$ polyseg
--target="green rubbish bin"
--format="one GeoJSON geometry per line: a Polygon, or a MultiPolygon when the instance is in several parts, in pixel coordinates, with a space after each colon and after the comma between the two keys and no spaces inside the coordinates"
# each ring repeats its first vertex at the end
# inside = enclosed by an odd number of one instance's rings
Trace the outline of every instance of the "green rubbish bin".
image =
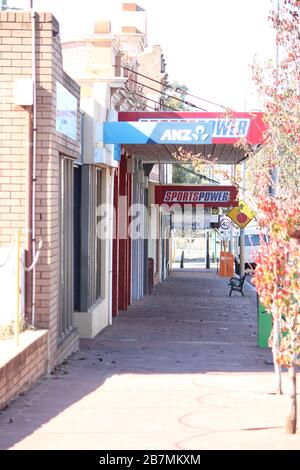
{"type": "Polygon", "coordinates": [[[268,340],[270,336],[272,328],[272,315],[268,313],[263,305],[260,301],[258,295],[257,296],[257,301],[258,323],[258,332],[257,337],[258,343],[258,347],[262,348],[266,348],[269,347],[268,344],[268,340]]]}

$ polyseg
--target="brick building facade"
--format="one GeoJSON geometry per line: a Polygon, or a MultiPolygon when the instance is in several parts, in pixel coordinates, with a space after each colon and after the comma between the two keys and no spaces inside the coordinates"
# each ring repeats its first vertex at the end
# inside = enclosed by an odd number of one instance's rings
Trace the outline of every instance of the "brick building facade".
{"type": "MultiPolygon", "coordinates": [[[[41,239],[43,244],[35,270],[25,276],[25,287],[20,292],[26,306],[26,316],[28,323],[47,330],[48,345],[39,356],[39,374],[49,370],[78,347],[78,335],[72,324],[73,300],[73,275],[72,270],[73,254],[68,245],[72,246],[73,222],[73,161],[78,158],[80,149],[79,87],[63,70],[58,21],[49,13],[33,13],[25,11],[0,12],[0,71],[1,75],[0,130],[1,149],[0,162],[0,242],[2,250],[8,249],[18,228],[22,230],[22,246],[27,266],[32,262],[33,236],[35,231],[36,245],[41,239]],[[63,121],[64,105],[58,104],[59,100],[70,99],[74,106],[72,120],[73,132],[68,132],[68,117],[63,121]],[[36,86],[36,103],[26,104],[34,96],[31,86],[36,86]]],[[[2,371],[0,386],[0,401],[5,402],[16,394],[6,373],[2,371]]],[[[37,377],[32,356],[27,357],[24,364],[27,373],[19,382],[19,390],[37,377]]],[[[9,302],[6,298],[6,291],[10,287],[1,284],[2,311],[9,302]]]]}
{"type": "MultiPolygon", "coordinates": [[[[7,354],[9,361],[0,367],[0,407],[45,372],[50,370],[78,347],[78,337],[90,338],[112,323],[112,318],[148,292],[148,255],[154,258],[155,283],[165,278],[159,273],[163,263],[163,254],[158,241],[151,242],[144,238],[132,240],[127,230],[135,216],[128,214],[131,204],[144,204],[148,207],[150,201],[147,183],[152,166],[146,166],[138,154],[133,155],[112,145],[105,145],[100,137],[104,120],[118,120],[117,111],[143,111],[148,100],[138,82],[139,59],[147,44],[144,10],[133,4],[124,4],[121,28],[118,33],[112,32],[110,22],[96,22],[94,35],[72,40],[61,47],[58,23],[51,13],[35,13],[24,11],[0,12],[0,72],[2,77],[0,111],[0,294],[2,301],[0,320],[5,316],[12,322],[14,309],[15,263],[15,250],[11,251],[17,228],[22,230],[22,256],[27,267],[33,263],[40,239],[43,243],[34,271],[27,272],[21,267],[21,303],[27,323],[39,329],[25,333],[16,355],[7,354]],[[108,236],[101,240],[98,235],[98,226],[103,222],[110,227],[108,236]],[[10,266],[10,278],[7,266],[2,267],[2,259],[8,257],[10,266]],[[104,215],[97,210],[110,204],[104,215]]],[[[149,72],[163,74],[161,48],[152,51],[157,59],[149,72]]],[[[147,73],[147,63],[146,55],[143,72],[147,73]]]]}

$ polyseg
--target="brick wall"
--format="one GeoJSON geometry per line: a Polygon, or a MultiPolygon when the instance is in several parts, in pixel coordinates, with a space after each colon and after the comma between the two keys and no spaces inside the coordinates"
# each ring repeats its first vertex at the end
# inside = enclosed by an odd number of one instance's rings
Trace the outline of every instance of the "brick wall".
{"type": "MultiPolygon", "coordinates": [[[[160,45],[154,45],[151,49],[144,53],[139,56],[139,72],[143,74],[148,74],[152,78],[159,81],[163,79],[164,75],[161,71],[162,53],[162,49],[160,45]]],[[[141,77],[139,79],[142,83],[149,84],[145,78],[141,77]]],[[[160,88],[158,84],[152,86],[158,89],[160,88]]]]}
{"type": "Polygon", "coordinates": [[[13,103],[13,95],[14,77],[23,76],[31,77],[31,59],[27,59],[31,50],[30,13],[26,14],[26,23],[23,23],[20,14],[3,12],[0,15],[0,72],[1,76],[0,91],[0,242],[2,246],[10,243],[16,228],[25,226],[26,210],[26,138],[27,112],[17,110],[13,103]]]}
{"type": "Polygon", "coordinates": [[[133,3],[123,3],[122,6],[122,10],[125,11],[136,11],[137,9],[137,4],[133,3]]]}
{"type": "Polygon", "coordinates": [[[64,65],[66,72],[73,77],[77,77],[81,80],[85,78],[100,78],[115,77],[115,70],[112,64],[112,57],[113,45],[111,39],[105,39],[97,38],[97,39],[85,41],[73,41],[63,44],[64,65]]]}
{"type": "MultiPolygon", "coordinates": [[[[5,344],[0,348],[1,352],[0,375],[0,408],[4,407],[8,402],[15,398],[21,392],[26,389],[36,380],[47,372],[48,364],[48,331],[32,332],[25,332],[23,339],[20,338],[20,343],[17,354],[6,354],[7,345],[5,344]],[[9,356],[5,362],[3,358],[9,356]]],[[[8,342],[14,340],[6,340],[8,342]]]]}
{"type": "MultiPolygon", "coordinates": [[[[63,72],[61,48],[59,37],[59,25],[51,13],[38,13],[36,19],[36,63],[37,109],[36,220],[36,237],[43,240],[43,246],[37,269],[36,326],[49,329],[50,361],[52,368],[60,357],[68,354],[63,343],[58,346],[58,320],[60,312],[59,300],[60,284],[60,224],[59,173],[61,154],[72,158],[77,158],[79,154],[79,120],[78,118],[77,142],[56,131],[56,85],[58,81],[78,99],[77,115],[79,116],[79,86],[63,72]]],[[[28,209],[27,186],[28,132],[29,110],[14,105],[14,79],[18,77],[31,77],[31,47],[32,37],[30,12],[0,12],[0,69],[1,77],[0,126],[0,243],[8,246],[17,228],[26,228],[26,216],[28,209]]],[[[66,339],[70,352],[78,347],[77,333],[73,330],[66,339]]],[[[25,237],[22,244],[26,248],[25,237]]]]}
{"type": "MultiPolygon", "coordinates": [[[[161,72],[162,68],[162,51],[161,46],[157,45],[153,45],[151,50],[149,50],[139,56],[139,65],[138,72],[144,75],[149,76],[154,79],[160,82],[164,80],[165,74],[161,72]]],[[[149,98],[159,102],[161,96],[161,92],[166,91],[168,94],[168,90],[165,90],[163,86],[156,83],[152,82],[152,85],[148,80],[141,76],[139,76],[138,81],[145,85],[145,87],[143,90],[143,94],[149,98]],[[156,92],[146,87],[149,86],[159,91],[156,92]]],[[[155,103],[149,102],[150,106],[155,106],[155,103]]]]}

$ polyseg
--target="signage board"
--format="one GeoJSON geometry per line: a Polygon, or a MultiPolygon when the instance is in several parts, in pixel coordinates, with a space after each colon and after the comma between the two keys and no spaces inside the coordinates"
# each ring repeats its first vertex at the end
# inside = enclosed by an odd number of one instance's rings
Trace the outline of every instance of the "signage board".
{"type": "Polygon", "coordinates": [[[246,227],[251,220],[255,217],[256,213],[243,201],[239,201],[238,205],[237,206],[232,208],[227,214],[228,217],[237,225],[241,228],[242,228],[246,227]]]}
{"type": "Polygon", "coordinates": [[[237,188],[233,186],[209,185],[192,185],[188,186],[184,185],[157,185],[155,188],[155,203],[160,205],[165,204],[169,205],[178,204],[182,206],[189,204],[195,206],[201,203],[205,207],[230,207],[236,205],[237,188]]]}
{"type": "Polygon", "coordinates": [[[231,219],[229,217],[223,216],[224,217],[220,217],[220,228],[224,230],[224,231],[231,230],[232,224],[231,219]]]}
{"type": "Polygon", "coordinates": [[[76,97],[69,92],[61,83],[57,82],[56,83],[56,130],[61,133],[65,135],[75,141],[77,140],[77,111],[78,101],[76,97]]]}
{"type": "Polygon", "coordinates": [[[200,123],[203,125],[209,124],[210,128],[210,134],[212,143],[233,143],[237,141],[242,137],[252,144],[261,144],[264,140],[263,136],[266,127],[263,121],[263,112],[257,112],[252,113],[242,112],[234,112],[231,119],[225,116],[221,116],[219,112],[196,112],[178,111],[174,112],[170,111],[159,111],[157,112],[118,112],[118,120],[121,122],[135,122],[143,124],[147,123],[152,124],[174,123],[178,126],[185,123],[194,124],[200,123]]]}
{"type": "Polygon", "coordinates": [[[231,278],[233,276],[234,272],[234,256],[232,253],[228,252],[222,252],[221,250],[220,255],[220,259],[219,276],[223,277],[227,277],[231,278]]]}
{"type": "Polygon", "coordinates": [[[212,144],[212,124],[208,121],[200,121],[191,123],[183,122],[107,122],[103,123],[104,144],[212,144]]]}
{"type": "Polygon", "coordinates": [[[228,241],[231,240],[231,230],[229,230],[219,229],[219,234],[220,240],[224,241],[228,241]]]}
{"type": "Polygon", "coordinates": [[[191,220],[183,221],[174,221],[171,228],[178,231],[183,230],[186,232],[195,232],[212,229],[211,228],[211,222],[212,224],[210,217],[205,216],[201,218],[199,218],[195,221],[189,221],[191,220]]]}

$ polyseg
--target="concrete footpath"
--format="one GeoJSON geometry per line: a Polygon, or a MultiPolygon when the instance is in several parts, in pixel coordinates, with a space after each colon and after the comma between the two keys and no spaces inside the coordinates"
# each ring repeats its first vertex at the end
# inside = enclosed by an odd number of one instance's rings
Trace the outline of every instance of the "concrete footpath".
{"type": "Polygon", "coordinates": [[[64,363],[49,377],[42,380],[0,413],[0,449],[149,449],[153,450],[180,449],[300,449],[300,434],[290,436],[285,434],[284,426],[289,404],[287,374],[284,374],[284,396],[274,395],[274,377],[270,351],[258,349],[257,344],[256,294],[253,289],[246,285],[244,298],[238,292],[228,298],[227,280],[218,278],[212,271],[183,269],[174,271],[169,279],[156,288],[155,292],[132,306],[115,319],[113,325],[93,340],[81,341],[81,350],[64,363]]]}

